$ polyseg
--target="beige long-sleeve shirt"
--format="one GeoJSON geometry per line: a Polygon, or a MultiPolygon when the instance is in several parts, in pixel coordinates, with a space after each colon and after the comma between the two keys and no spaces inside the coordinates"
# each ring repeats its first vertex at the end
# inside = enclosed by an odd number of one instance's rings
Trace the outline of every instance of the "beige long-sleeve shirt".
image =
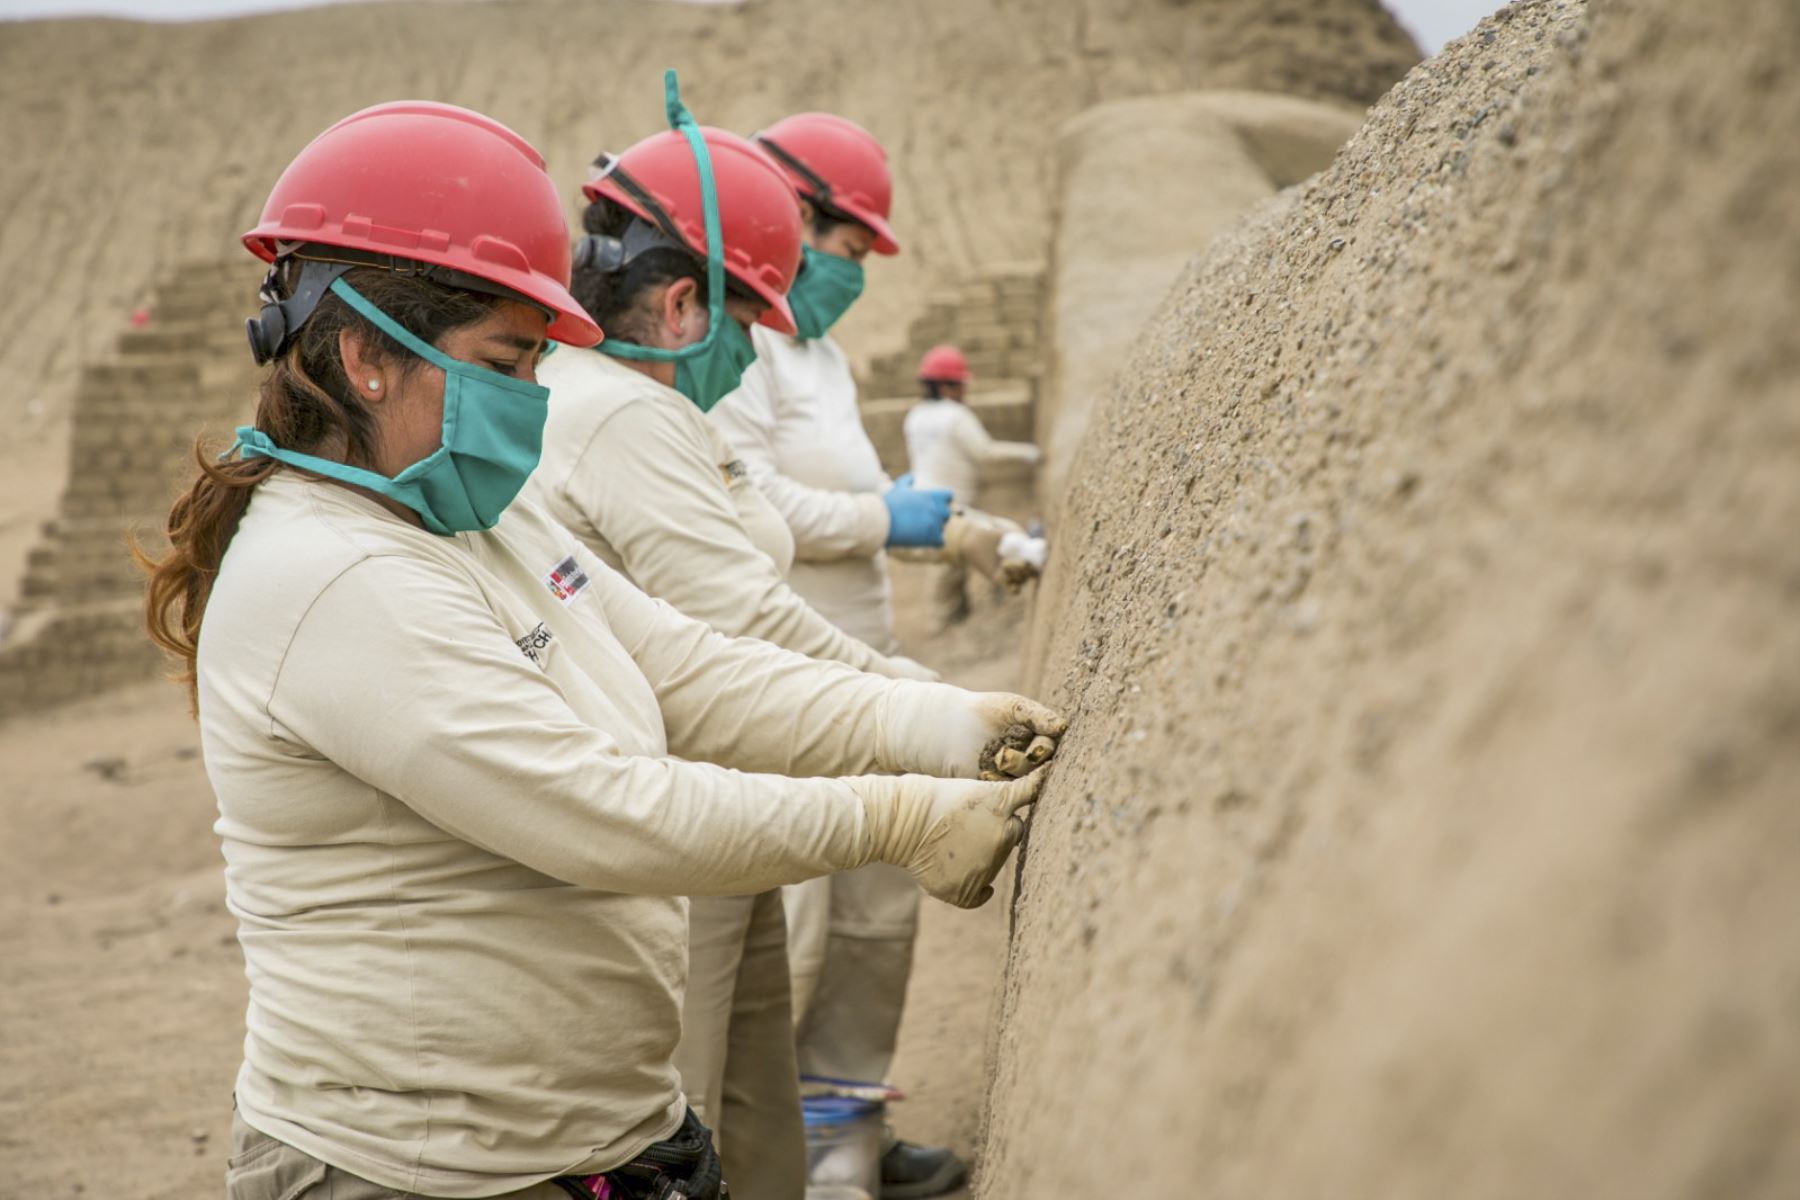
{"type": "Polygon", "coordinates": [[[542,458],[527,492],[599,556],[644,590],[728,635],[758,637],[802,654],[897,677],[913,674],[831,623],[787,584],[795,542],[783,517],[757,487],[742,459],[690,401],[675,391],[595,350],[560,347],[540,368],[538,380],[552,390],[542,458]]]}
{"type": "Polygon", "coordinates": [[[891,484],[862,425],[855,383],[847,357],[829,337],[801,340],[756,325],[751,334],[758,356],[737,388],[707,414],[748,467],[751,476],[785,519],[795,539],[796,561],[788,579],[793,588],[832,623],[887,654],[895,650],[885,546],[890,521],[880,494],[891,484]]]}
{"type": "Polygon", "coordinates": [[[686,953],[686,895],[757,891],[859,864],[871,854],[867,813],[848,782],[726,770],[806,775],[904,769],[933,706],[947,706],[941,685],[888,680],[712,631],[630,586],[534,504],[517,502],[490,532],[440,537],[414,527],[356,493],[283,470],[258,487],[220,569],[200,634],[197,675],[204,760],[218,799],[229,905],[238,918],[251,994],[237,1104],[252,1127],[383,1186],[450,1197],[494,1196],[566,1171],[608,1170],[674,1130],[683,1107],[670,1055],[677,1038],[686,953]]]}
{"type": "Polygon", "coordinates": [[[1004,462],[1037,462],[1040,456],[1038,447],[1030,443],[994,440],[977,415],[964,404],[953,400],[926,400],[909,409],[902,428],[916,487],[949,489],[959,503],[971,506],[978,505],[983,469],[1004,462]]]}

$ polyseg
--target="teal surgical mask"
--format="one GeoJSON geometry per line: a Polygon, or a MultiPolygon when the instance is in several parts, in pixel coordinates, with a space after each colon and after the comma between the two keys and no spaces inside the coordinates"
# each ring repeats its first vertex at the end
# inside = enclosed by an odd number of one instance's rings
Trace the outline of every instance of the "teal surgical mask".
{"type": "Polygon", "coordinates": [[[679,99],[676,72],[665,71],[665,113],[670,127],[684,135],[695,160],[701,190],[707,262],[708,330],[699,342],[675,349],[651,347],[607,337],[596,349],[622,360],[676,363],[675,387],[704,413],[737,387],[745,370],[757,357],[749,338],[725,310],[726,284],[716,189],[710,154],[696,123],[679,99]]]}
{"type": "Polygon", "coordinates": [[[823,336],[861,295],[865,283],[863,266],[854,260],[818,251],[807,245],[802,251],[802,266],[786,298],[793,312],[799,340],[811,340],[823,336]]]}
{"type": "Polygon", "coordinates": [[[445,371],[441,447],[392,477],[275,446],[267,434],[251,426],[238,427],[234,447],[244,458],[265,457],[380,494],[417,512],[426,528],[439,536],[492,528],[516,496],[539,461],[550,390],[448,356],[396,322],[339,278],[330,287],[339,297],[413,353],[445,371]]]}
{"type": "Polygon", "coordinates": [[[675,388],[703,412],[709,412],[720,399],[737,389],[744,373],[756,359],[755,347],[736,320],[725,316],[720,336],[714,337],[711,332],[699,345],[707,347],[703,353],[678,360],[676,365],[675,388]]]}

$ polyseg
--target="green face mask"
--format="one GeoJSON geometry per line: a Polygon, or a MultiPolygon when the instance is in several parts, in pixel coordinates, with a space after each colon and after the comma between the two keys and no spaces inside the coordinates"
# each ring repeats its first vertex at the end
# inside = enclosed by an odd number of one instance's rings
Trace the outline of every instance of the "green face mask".
{"type": "Polygon", "coordinates": [[[787,297],[794,316],[798,339],[811,340],[823,336],[859,297],[865,287],[863,266],[854,260],[818,251],[807,245],[803,250],[802,265],[787,297]]]}
{"type": "Polygon", "coordinates": [[[492,528],[516,497],[539,460],[548,407],[549,389],[452,358],[410,332],[339,278],[330,285],[332,292],[413,353],[445,371],[440,448],[392,477],[279,447],[266,433],[251,426],[238,427],[234,447],[244,458],[265,457],[377,492],[417,512],[428,531],[441,535],[492,528]]]}
{"type": "Polygon", "coordinates": [[[706,336],[696,343],[672,350],[645,346],[608,337],[597,348],[618,359],[676,363],[676,388],[704,412],[737,387],[744,371],[755,358],[755,351],[742,329],[724,310],[726,287],[716,189],[709,151],[694,119],[679,99],[676,71],[665,70],[665,111],[670,127],[684,135],[695,160],[701,192],[706,246],[709,325],[706,336]]]}
{"type": "Polygon", "coordinates": [[[676,363],[675,388],[704,413],[737,388],[744,373],[757,357],[754,346],[735,319],[725,316],[720,336],[714,336],[710,327],[707,338],[697,345],[705,348],[704,353],[680,359],[676,363]]]}

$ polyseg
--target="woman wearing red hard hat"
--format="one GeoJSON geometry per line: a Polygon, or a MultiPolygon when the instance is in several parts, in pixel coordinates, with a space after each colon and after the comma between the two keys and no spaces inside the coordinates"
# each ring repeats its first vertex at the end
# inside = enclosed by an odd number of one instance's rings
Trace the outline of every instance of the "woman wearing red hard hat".
{"type": "MultiPolygon", "coordinates": [[[[949,492],[888,480],[862,424],[850,362],[827,332],[861,293],[866,256],[896,254],[900,246],[888,222],[892,188],[885,152],[872,134],[842,116],[805,112],[780,120],[754,139],[781,167],[799,198],[807,225],[805,259],[788,298],[797,327],[793,335],[764,327],[754,331],[757,359],[738,388],[710,414],[785,519],[797,545],[792,587],[836,625],[885,653],[895,646],[885,548],[941,548],[951,511],[949,492]]],[[[892,1060],[917,927],[918,893],[904,875],[878,868],[823,879],[788,893],[800,1070],[805,1074],[868,1081],[884,1080],[892,1060]]],[[[883,1194],[891,1199],[934,1195],[959,1185],[966,1171],[950,1151],[896,1143],[883,1158],[883,1194]]]]}
{"type": "MultiPolygon", "coordinates": [[[[795,321],[785,296],[801,255],[800,209],[785,175],[751,142],[722,130],[695,126],[677,110],[676,127],[599,160],[588,183],[571,290],[607,335],[595,349],[560,349],[544,363],[538,378],[552,390],[544,454],[527,491],[601,559],[650,594],[727,635],[757,637],[802,654],[900,678],[936,678],[910,660],[886,656],[838,629],[806,604],[784,581],[795,551],[789,528],[703,413],[737,384],[743,362],[753,354],[745,329],[753,325],[792,331],[795,321]],[[709,192],[717,231],[706,228],[709,192]]],[[[756,895],[700,898],[691,907],[690,973],[677,1063],[689,1103],[717,1133],[728,1177],[739,1200],[781,1200],[805,1188],[805,1165],[788,991],[788,963],[780,896],[772,890],[756,895]]]]}
{"type": "Polygon", "coordinates": [[[200,474],[169,513],[169,552],[150,565],[146,612],[152,637],[184,663],[219,809],[229,906],[238,919],[251,995],[226,1191],[235,1199],[716,1195],[718,1172],[707,1132],[685,1108],[672,1062],[686,959],[686,895],[752,891],[871,861],[903,862],[936,894],[976,903],[1018,831],[1010,813],[1037,785],[850,773],[917,769],[972,775],[991,718],[974,712],[959,735],[912,712],[945,703],[948,688],[866,675],[718,634],[641,595],[533,504],[513,500],[539,455],[546,398],[532,374],[547,337],[591,345],[601,333],[568,292],[568,239],[556,194],[533,147],[488,117],[448,105],[408,101],[367,108],[324,131],[284,171],[246,245],[272,263],[250,339],[266,373],[254,424],[239,429],[233,458],[200,457],[200,474]]]}

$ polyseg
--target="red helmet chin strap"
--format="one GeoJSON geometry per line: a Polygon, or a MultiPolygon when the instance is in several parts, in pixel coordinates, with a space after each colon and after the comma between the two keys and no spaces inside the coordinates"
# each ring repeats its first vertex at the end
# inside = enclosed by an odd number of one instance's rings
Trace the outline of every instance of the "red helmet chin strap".
{"type": "Polygon", "coordinates": [[[756,141],[783,170],[795,192],[819,205],[831,217],[855,221],[874,233],[874,252],[885,255],[897,254],[900,246],[888,222],[892,198],[892,180],[884,149],[870,132],[848,119],[828,113],[811,112],[787,117],[757,134],[756,141]]]}
{"type": "MultiPolygon", "coordinates": [[[[723,265],[727,288],[766,305],[757,321],[786,334],[796,330],[786,296],[800,264],[803,229],[799,208],[788,177],[761,147],[729,131],[703,126],[698,128],[709,155],[715,184],[723,265]]],[[[670,237],[698,259],[705,260],[704,206],[694,152],[680,133],[669,131],[650,136],[615,155],[603,155],[594,161],[600,172],[582,187],[588,201],[608,201],[670,237]]],[[[617,248],[588,243],[589,262],[629,260],[641,251],[631,243],[634,233],[628,228],[617,248]]]]}

